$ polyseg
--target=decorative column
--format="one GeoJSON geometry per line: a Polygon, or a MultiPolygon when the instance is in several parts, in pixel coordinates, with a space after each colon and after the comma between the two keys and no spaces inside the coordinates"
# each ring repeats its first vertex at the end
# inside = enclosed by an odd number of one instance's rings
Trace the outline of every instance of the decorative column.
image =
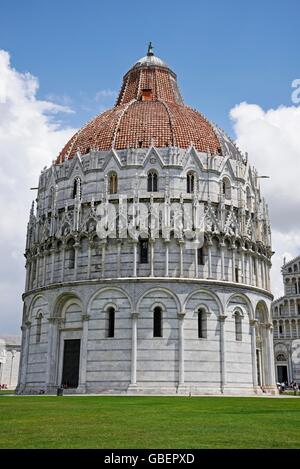
{"type": "Polygon", "coordinates": [[[92,251],[94,244],[92,240],[89,240],[88,243],[88,258],[87,275],[87,279],[90,279],[91,277],[91,265],[92,255],[92,251]]]}
{"type": "Polygon", "coordinates": [[[254,389],[257,388],[258,384],[257,379],[257,371],[256,350],[256,329],[258,321],[256,319],[252,319],[251,321],[250,319],[251,335],[251,345],[252,365],[252,373],[253,385],[254,389]]]}
{"type": "Polygon", "coordinates": [[[133,273],[133,277],[136,277],[137,275],[137,241],[135,240],[133,240],[133,273]]]}
{"type": "Polygon", "coordinates": [[[227,317],[227,315],[221,314],[218,319],[219,319],[220,329],[220,382],[220,387],[221,393],[224,393],[224,389],[226,385],[226,353],[225,332],[225,321],[227,317]]]}
{"type": "Polygon", "coordinates": [[[137,329],[138,313],[134,312],[131,316],[132,320],[132,328],[131,349],[131,380],[128,389],[129,392],[131,389],[135,389],[137,385],[137,329]]]}
{"type": "Polygon", "coordinates": [[[235,257],[236,250],[236,246],[232,245],[232,282],[235,282],[236,281],[235,274],[235,269],[236,255],[235,257]]]}
{"type": "Polygon", "coordinates": [[[178,331],[179,335],[178,340],[179,340],[178,345],[179,358],[178,363],[179,368],[178,369],[178,376],[179,380],[177,392],[179,392],[181,387],[184,386],[185,381],[184,372],[184,363],[185,359],[184,348],[184,323],[185,311],[183,311],[178,314],[178,320],[179,322],[178,327],[178,331]]]}
{"type": "Polygon", "coordinates": [[[52,247],[50,253],[51,251],[51,270],[50,279],[50,283],[53,283],[54,281],[54,276],[55,260],[55,251],[56,251],[54,247],[52,247]]]}
{"type": "Polygon", "coordinates": [[[86,392],[86,373],[87,365],[88,343],[88,328],[90,316],[87,314],[83,314],[82,316],[83,328],[82,334],[81,351],[80,367],[79,384],[79,391],[82,392],[86,392]]]}
{"type": "Polygon", "coordinates": [[[55,393],[56,390],[59,383],[57,383],[57,366],[58,350],[58,346],[59,326],[63,319],[56,317],[49,317],[48,320],[48,341],[47,356],[46,379],[46,387],[47,393],[55,393]]]}
{"type": "Polygon", "coordinates": [[[46,255],[45,248],[43,251],[41,265],[42,271],[41,286],[44,286],[45,284],[46,265],[46,255]]]}
{"type": "Polygon", "coordinates": [[[268,322],[265,326],[266,338],[266,348],[268,363],[266,368],[265,366],[265,371],[267,368],[267,382],[265,383],[269,389],[274,391],[274,393],[277,393],[278,391],[276,386],[275,375],[274,352],[273,354],[273,324],[268,322]]]}
{"type": "Polygon", "coordinates": [[[78,256],[80,248],[80,242],[76,241],[74,245],[75,252],[74,267],[74,280],[77,280],[78,276],[78,256]]]}
{"type": "Polygon", "coordinates": [[[256,257],[254,257],[255,263],[255,269],[256,273],[255,284],[257,287],[260,287],[260,279],[259,275],[258,260],[257,254],[253,255],[256,257]]]}
{"type": "Polygon", "coordinates": [[[211,247],[213,244],[211,238],[209,238],[207,242],[208,261],[208,279],[211,279],[212,277],[212,270],[211,253],[211,247]]]}
{"type": "Polygon", "coordinates": [[[66,244],[64,240],[61,246],[62,257],[61,268],[61,282],[64,282],[65,263],[65,256],[66,244]]]}
{"type": "Polygon", "coordinates": [[[268,271],[267,260],[264,260],[263,265],[264,263],[264,267],[265,281],[265,289],[269,290],[268,277],[268,271]]]}
{"type": "Polygon", "coordinates": [[[149,240],[150,250],[150,277],[153,277],[154,275],[154,241],[155,243],[154,239],[150,238],[149,240]]]}
{"type": "Polygon", "coordinates": [[[165,276],[168,277],[169,275],[169,246],[170,240],[165,240],[165,276]]]}
{"type": "Polygon", "coordinates": [[[194,253],[194,272],[195,278],[198,278],[198,248],[195,248],[194,253]]]}
{"type": "Polygon", "coordinates": [[[225,280],[225,243],[222,241],[220,244],[221,262],[221,280],[225,280]]]}
{"type": "Polygon", "coordinates": [[[241,249],[241,271],[242,281],[245,285],[246,283],[246,277],[245,260],[245,249],[243,246],[241,249]]]}
{"type": "Polygon", "coordinates": [[[254,281],[253,283],[253,262],[252,251],[250,250],[248,258],[249,262],[249,284],[252,285],[253,285],[254,281]]]}
{"type": "Polygon", "coordinates": [[[184,241],[183,239],[179,239],[178,242],[180,253],[180,254],[179,277],[183,277],[184,275],[184,270],[183,257],[183,253],[184,241]]]}
{"type": "Polygon", "coordinates": [[[41,254],[40,256],[40,252],[38,249],[36,259],[36,286],[39,287],[39,276],[40,262],[41,254]]]}
{"type": "Polygon", "coordinates": [[[120,239],[118,239],[117,244],[117,276],[118,278],[121,277],[121,254],[122,240],[120,239]]]}
{"type": "Polygon", "coordinates": [[[107,241],[105,240],[103,240],[101,244],[102,246],[102,272],[101,274],[103,279],[105,276],[105,261],[106,249],[106,245],[107,241]]]}
{"type": "Polygon", "coordinates": [[[29,348],[30,332],[31,322],[26,320],[25,324],[21,328],[23,336],[22,337],[22,350],[20,368],[20,372],[19,376],[20,376],[18,388],[18,392],[22,392],[26,387],[27,369],[28,362],[29,348]],[[23,338],[24,336],[24,340],[23,342],[23,338]]]}

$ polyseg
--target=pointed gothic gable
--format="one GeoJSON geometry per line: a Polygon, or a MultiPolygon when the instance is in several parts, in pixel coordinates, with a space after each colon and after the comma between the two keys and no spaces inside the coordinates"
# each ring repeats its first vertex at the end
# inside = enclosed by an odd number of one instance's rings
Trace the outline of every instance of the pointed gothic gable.
{"type": "Polygon", "coordinates": [[[157,149],[153,146],[151,146],[148,151],[143,162],[143,166],[144,168],[148,167],[152,167],[155,165],[159,164],[162,169],[165,165],[157,149]]]}
{"type": "Polygon", "coordinates": [[[120,169],[124,166],[123,165],[115,149],[111,149],[105,157],[102,166],[101,170],[106,171],[116,169],[116,164],[119,169],[120,169]]]}
{"type": "Polygon", "coordinates": [[[225,176],[230,176],[228,177],[232,180],[234,180],[236,179],[235,174],[230,157],[228,155],[220,167],[219,172],[220,170],[220,178],[224,177],[225,176]]]}
{"type": "Polygon", "coordinates": [[[84,179],[84,169],[82,164],[82,160],[80,155],[78,151],[75,156],[71,161],[70,159],[70,164],[68,172],[68,176],[70,180],[74,179],[74,177],[78,176],[84,179]]]}
{"type": "Polygon", "coordinates": [[[203,172],[204,168],[203,164],[198,153],[195,148],[191,146],[182,157],[180,162],[183,166],[183,169],[186,173],[190,170],[195,170],[197,169],[203,172]]]}

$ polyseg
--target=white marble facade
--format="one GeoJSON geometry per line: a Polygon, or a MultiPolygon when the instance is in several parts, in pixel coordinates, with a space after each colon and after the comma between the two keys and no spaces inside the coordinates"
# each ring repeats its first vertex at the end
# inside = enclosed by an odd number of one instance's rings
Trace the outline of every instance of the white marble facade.
{"type": "Polygon", "coordinates": [[[0,387],[3,389],[14,390],[18,383],[19,362],[20,362],[21,341],[20,337],[16,336],[1,336],[0,339],[0,387]]]}
{"type": "Polygon", "coordinates": [[[193,146],[184,150],[176,147],[101,151],[94,149],[84,156],[79,153],[72,159],[43,170],[40,176],[36,207],[31,208],[26,247],[26,283],[22,329],[22,356],[18,393],[53,392],[62,383],[65,340],[80,339],[80,352],[78,385],[69,392],[121,393],[244,394],[276,391],[274,371],[272,319],[270,310],[272,298],[269,278],[272,250],[267,207],[261,195],[257,173],[231,143],[227,145],[224,137],[224,156],[198,152],[193,146]],[[97,208],[112,202],[118,211],[125,195],[128,204],[131,222],[138,231],[135,208],[140,203],[146,204],[151,218],[153,204],[158,201],[172,220],[172,203],[200,207],[204,215],[205,242],[200,254],[198,249],[192,249],[184,236],[184,227],[176,239],[169,222],[159,221],[159,237],[155,237],[149,220],[147,247],[147,259],[141,262],[141,236],[98,239],[97,230],[97,208]],[[160,308],[160,337],[154,337],[154,308],[160,308]],[[147,183],[150,171],[157,173],[157,190],[149,192],[147,183]],[[114,309],[114,337],[109,337],[109,312],[114,309]],[[117,177],[117,189],[111,191],[111,174],[117,177]],[[187,186],[187,176],[193,174],[193,188],[187,186]],[[199,333],[199,310],[203,322],[199,333]],[[165,228],[168,235],[160,236],[165,228]]]}
{"type": "Polygon", "coordinates": [[[282,268],[283,281],[284,285],[284,296],[275,300],[272,304],[272,312],[274,331],[274,346],[275,368],[276,380],[279,382],[286,382],[290,383],[295,380],[300,385],[300,255],[287,263],[285,262],[282,268]]]}

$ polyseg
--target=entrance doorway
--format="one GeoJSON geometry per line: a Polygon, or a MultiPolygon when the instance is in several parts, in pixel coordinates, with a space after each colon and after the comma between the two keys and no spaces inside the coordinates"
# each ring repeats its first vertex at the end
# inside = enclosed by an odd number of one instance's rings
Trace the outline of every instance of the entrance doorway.
{"type": "Polygon", "coordinates": [[[64,341],[63,369],[62,376],[62,380],[61,385],[69,388],[78,388],[79,376],[80,350],[80,339],[69,339],[64,341]]]}
{"type": "Polygon", "coordinates": [[[286,382],[288,381],[288,377],[287,366],[285,365],[278,365],[277,368],[277,372],[278,382],[283,383],[281,382],[286,382]]]}

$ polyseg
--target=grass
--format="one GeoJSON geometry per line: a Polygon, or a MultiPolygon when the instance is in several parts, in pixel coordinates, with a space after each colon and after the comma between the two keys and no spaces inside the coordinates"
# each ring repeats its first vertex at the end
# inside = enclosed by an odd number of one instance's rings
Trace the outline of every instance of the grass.
{"type": "Polygon", "coordinates": [[[300,399],[229,397],[124,397],[115,396],[65,397],[47,396],[16,397],[2,396],[0,400],[0,448],[159,448],[285,448],[300,448],[300,399]]]}

